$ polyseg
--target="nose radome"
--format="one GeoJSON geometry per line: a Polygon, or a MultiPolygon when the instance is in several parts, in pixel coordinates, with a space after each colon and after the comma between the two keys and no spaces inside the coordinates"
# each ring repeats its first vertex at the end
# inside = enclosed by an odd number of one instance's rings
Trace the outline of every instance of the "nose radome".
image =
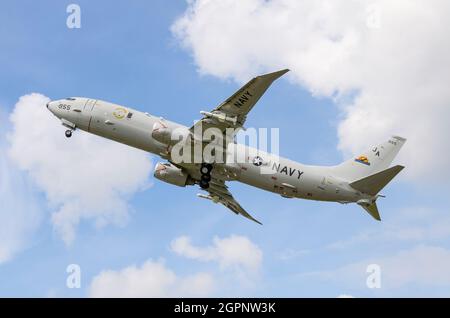
{"type": "Polygon", "coordinates": [[[50,101],[46,104],[46,108],[51,112],[54,114],[55,114],[55,105],[54,101],[50,101]]]}

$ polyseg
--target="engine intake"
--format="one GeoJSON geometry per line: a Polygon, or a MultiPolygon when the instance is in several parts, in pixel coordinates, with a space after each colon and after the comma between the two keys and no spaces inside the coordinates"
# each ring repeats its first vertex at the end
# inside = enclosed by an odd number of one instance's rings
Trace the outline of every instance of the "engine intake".
{"type": "Polygon", "coordinates": [[[155,167],[154,176],[156,178],[167,183],[182,187],[186,186],[188,182],[189,177],[187,173],[176,167],[170,163],[158,163],[155,167]]]}

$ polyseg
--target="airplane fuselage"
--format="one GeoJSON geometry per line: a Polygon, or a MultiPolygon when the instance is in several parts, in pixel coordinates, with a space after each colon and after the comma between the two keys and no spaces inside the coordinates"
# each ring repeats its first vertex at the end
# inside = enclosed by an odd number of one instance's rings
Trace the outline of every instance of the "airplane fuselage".
{"type": "MultiPolygon", "coordinates": [[[[221,176],[228,180],[234,180],[290,198],[299,198],[323,201],[332,201],[344,203],[355,202],[362,200],[371,200],[372,196],[367,195],[352,188],[348,181],[338,175],[334,167],[324,167],[305,165],[243,145],[230,142],[226,147],[228,155],[235,155],[239,153],[245,153],[246,161],[226,164],[233,171],[233,175],[221,176]]],[[[62,121],[63,125],[73,130],[76,128],[109,139],[149,152],[170,160],[170,147],[152,137],[152,129],[156,123],[163,121],[165,125],[188,131],[188,127],[127,107],[99,100],[84,98],[71,98],[49,102],[46,107],[62,121]]],[[[200,172],[189,175],[194,182],[200,179],[200,172]]],[[[176,165],[182,168],[192,163],[180,163],[176,165]]]]}

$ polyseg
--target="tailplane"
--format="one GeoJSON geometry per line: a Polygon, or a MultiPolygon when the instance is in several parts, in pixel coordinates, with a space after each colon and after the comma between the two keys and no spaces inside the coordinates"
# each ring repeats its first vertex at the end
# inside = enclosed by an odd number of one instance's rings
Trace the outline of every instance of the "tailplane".
{"type": "Polygon", "coordinates": [[[353,182],[348,184],[353,188],[365,194],[371,195],[375,198],[371,200],[367,199],[362,199],[356,202],[361,206],[376,220],[380,221],[381,219],[376,203],[376,199],[379,197],[378,193],[405,167],[397,165],[372,175],[353,182]]]}
{"type": "Polygon", "coordinates": [[[356,202],[363,208],[375,219],[380,221],[381,219],[376,202],[377,198],[381,196],[377,194],[405,167],[398,165],[388,168],[407,139],[393,135],[387,142],[374,147],[358,156],[346,161],[339,165],[332,168],[335,175],[348,181],[350,186],[354,189],[366,195],[366,199],[362,199],[356,202]]]}
{"type": "Polygon", "coordinates": [[[361,206],[376,220],[379,221],[381,221],[381,219],[376,202],[375,200],[373,203],[357,203],[361,206]]]}
{"type": "Polygon", "coordinates": [[[406,139],[398,136],[394,136],[384,143],[374,147],[371,149],[333,168],[335,175],[343,178],[351,182],[373,175],[388,168],[396,156],[403,145],[406,141],[406,139]]]}
{"type": "Polygon", "coordinates": [[[378,194],[401,170],[403,170],[404,166],[397,165],[372,175],[353,182],[348,184],[353,188],[361,192],[374,196],[378,194]]]}

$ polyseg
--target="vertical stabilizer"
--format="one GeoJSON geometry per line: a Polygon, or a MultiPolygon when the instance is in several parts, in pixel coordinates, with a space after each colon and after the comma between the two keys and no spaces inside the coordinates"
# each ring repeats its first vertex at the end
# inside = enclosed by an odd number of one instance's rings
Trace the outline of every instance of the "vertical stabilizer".
{"type": "Polygon", "coordinates": [[[406,139],[398,136],[393,136],[387,141],[368,150],[337,166],[333,167],[334,174],[351,182],[355,181],[374,174],[383,170],[387,169],[394,159],[403,145],[406,141],[406,139]]]}

